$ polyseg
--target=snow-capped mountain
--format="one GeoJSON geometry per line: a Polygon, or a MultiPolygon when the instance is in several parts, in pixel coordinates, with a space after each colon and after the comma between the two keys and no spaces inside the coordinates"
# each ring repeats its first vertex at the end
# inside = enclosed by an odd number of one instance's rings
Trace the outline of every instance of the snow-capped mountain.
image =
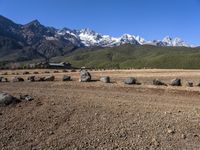
{"type": "Polygon", "coordinates": [[[125,34],[119,37],[114,37],[107,35],[102,35],[94,31],[87,28],[86,29],[76,30],[72,30],[65,28],[61,30],[59,30],[58,29],[57,34],[56,36],[60,35],[64,36],[64,38],[69,40],[73,43],[81,42],[82,43],[78,45],[83,45],[87,47],[99,46],[102,47],[112,47],[121,45],[125,44],[140,45],[146,45],[165,46],[181,46],[190,47],[190,45],[186,44],[184,41],[179,38],[174,38],[174,39],[168,36],[166,37],[162,40],[156,40],[148,41],[143,38],[139,36],[129,35],[131,34],[125,34]]]}
{"type": "Polygon", "coordinates": [[[128,34],[123,34],[122,36],[118,37],[114,37],[107,35],[103,35],[96,32],[90,29],[86,28],[87,29],[74,30],[66,28],[61,29],[57,29],[52,27],[47,27],[43,25],[37,20],[35,20],[27,24],[23,25],[14,23],[14,22],[2,16],[0,16],[0,36],[13,39],[18,43],[23,46],[27,46],[25,45],[31,46],[40,47],[40,45],[46,43],[45,45],[48,46],[47,42],[48,43],[50,43],[54,45],[59,48],[67,47],[72,45],[76,47],[92,47],[96,46],[103,47],[112,47],[121,45],[125,44],[140,45],[144,45],[149,44],[147,45],[164,46],[182,46],[189,47],[189,45],[179,38],[174,38],[174,39],[168,36],[166,37],[162,40],[155,40],[149,41],[139,36],[136,36],[128,34]]]}

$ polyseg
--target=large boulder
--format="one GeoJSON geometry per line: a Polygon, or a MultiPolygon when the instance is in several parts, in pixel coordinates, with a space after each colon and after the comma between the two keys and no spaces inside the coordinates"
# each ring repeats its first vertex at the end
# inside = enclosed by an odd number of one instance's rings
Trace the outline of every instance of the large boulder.
{"type": "Polygon", "coordinates": [[[91,81],[91,77],[90,73],[86,70],[81,70],[80,73],[80,77],[79,81],[82,82],[87,82],[91,81]]]}
{"type": "Polygon", "coordinates": [[[71,79],[71,77],[67,75],[64,75],[63,77],[63,81],[70,81],[71,79]]]}
{"type": "Polygon", "coordinates": [[[8,93],[0,92],[0,106],[6,106],[14,102],[15,100],[15,98],[9,94],[8,93]]]}
{"type": "Polygon", "coordinates": [[[173,86],[181,86],[182,84],[181,83],[181,79],[177,78],[176,78],[172,80],[170,85],[173,86]]]}
{"type": "Polygon", "coordinates": [[[55,80],[55,76],[52,75],[44,77],[44,81],[54,81],[55,80]]]}
{"type": "Polygon", "coordinates": [[[101,77],[100,80],[102,82],[106,83],[110,83],[110,77],[108,76],[103,76],[105,77],[101,77]]]}
{"type": "Polygon", "coordinates": [[[166,86],[168,85],[163,82],[157,79],[154,79],[153,81],[153,85],[159,86],[163,86],[161,85],[166,86]]]}
{"type": "Polygon", "coordinates": [[[25,80],[21,77],[16,77],[18,76],[12,78],[13,83],[14,82],[23,82],[25,80]]]}
{"type": "Polygon", "coordinates": [[[125,79],[124,82],[124,83],[129,85],[133,84],[137,84],[137,79],[133,77],[129,77],[125,79]]]}

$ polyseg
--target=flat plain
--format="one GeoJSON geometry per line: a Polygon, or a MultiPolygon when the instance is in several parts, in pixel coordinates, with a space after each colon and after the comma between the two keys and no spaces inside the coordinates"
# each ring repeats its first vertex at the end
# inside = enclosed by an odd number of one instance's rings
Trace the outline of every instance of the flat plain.
{"type": "Polygon", "coordinates": [[[93,80],[92,82],[82,83],[78,81],[79,77],[79,72],[64,72],[60,69],[58,73],[53,73],[55,70],[27,70],[31,74],[23,75],[24,70],[2,70],[0,74],[7,72],[9,75],[1,75],[10,79],[14,76],[20,76],[25,79],[36,71],[40,73],[34,76],[44,76],[49,75],[44,71],[48,71],[55,76],[55,81],[49,82],[30,82],[26,81],[17,83],[10,82],[6,83],[0,83],[0,90],[11,94],[17,97],[21,94],[27,94],[32,96],[35,100],[28,102],[23,102],[5,107],[0,107],[0,149],[25,149],[23,150],[35,149],[106,149],[110,150],[115,149],[135,149],[139,150],[158,149],[175,149],[188,150],[192,149],[196,150],[200,149],[200,87],[196,86],[200,79],[200,70],[173,70],[144,69],[140,70],[112,70],[90,71],[93,80]],[[156,86],[152,85],[153,79],[159,79],[168,84],[175,77],[182,78],[182,87],[162,86],[156,86]],[[142,85],[124,85],[123,80],[127,77],[136,77],[142,85]],[[111,76],[111,83],[103,83],[97,80],[102,76],[111,76]],[[62,82],[63,75],[71,75],[72,81],[62,82]],[[186,87],[186,81],[192,81],[195,87],[186,87]],[[18,71],[19,75],[12,75],[18,71]]]}

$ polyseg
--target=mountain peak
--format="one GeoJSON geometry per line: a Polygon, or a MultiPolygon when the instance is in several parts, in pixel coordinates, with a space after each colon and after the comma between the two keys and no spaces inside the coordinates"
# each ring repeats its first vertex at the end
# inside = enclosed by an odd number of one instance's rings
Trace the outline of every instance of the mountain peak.
{"type": "Polygon", "coordinates": [[[40,26],[41,25],[39,21],[36,19],[27,24],[28,25],[40,26]]]}

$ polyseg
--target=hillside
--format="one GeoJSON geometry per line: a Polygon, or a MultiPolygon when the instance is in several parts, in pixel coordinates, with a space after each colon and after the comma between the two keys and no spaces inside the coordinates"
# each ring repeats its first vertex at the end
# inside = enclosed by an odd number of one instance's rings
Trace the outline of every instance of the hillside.
{"type": "Polygon", "coordinates": [[[71,62],[74,66],[80,67],[84,65],[85,67],[104,68],[162,68],[177,69],[175,68],[184,69],[200,69],[200,47],[195,48],[177,47],[161,47],[145,45],[142,46],[124,45],[118,47],[112,48],[102,48],[94,50],[78,50],[74,52],[68,56],[64,57],[57,57],[51,60],[57,61],[62,60],[71,62]]]}

